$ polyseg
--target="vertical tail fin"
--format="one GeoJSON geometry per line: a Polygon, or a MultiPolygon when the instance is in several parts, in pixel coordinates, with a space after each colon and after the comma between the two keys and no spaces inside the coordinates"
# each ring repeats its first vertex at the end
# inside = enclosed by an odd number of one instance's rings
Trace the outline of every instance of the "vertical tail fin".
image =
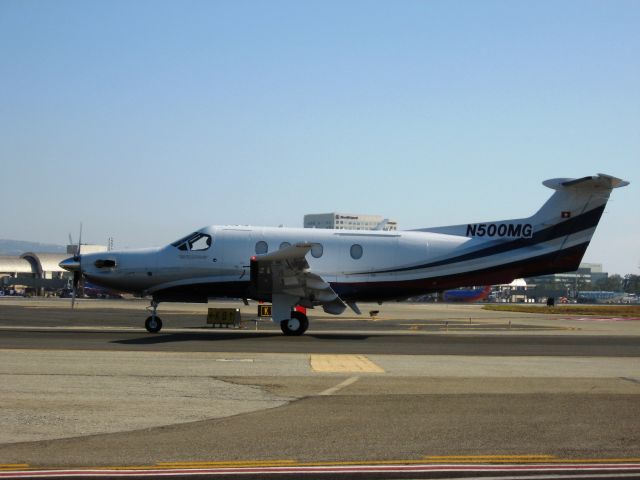
{"type": "Polygon", "coordinates": [[[611,192],[615,188],[626,186],[629,182],[604,174],[576,179],[559,178],[543,181],[544,185],[556,191],[548,200],[528,221],[533,227],[535,245],[553,245],[557,255],[551,258],[547,265],[538,265],[525,274],[536,275],[576,270],[579,265],[603,213],[611,192]]]}
{"type": "Polygon", "coordinates": [[[499,279],[526,277],[577,270],[601,217],[611,192],[615,188],[626,186],[629,182],[604,174],[576,179],[560,178],[544,181],[544,185],[556,191],[534,215],[524,218],[423,229],[419,231],[469,237],[471,241],[461,244],[457,259],[464,260],[474,259],[479,269],[484,268],[507,273],[499,279]]]}
{"type": "Polygon", "coordinates": [[[596,227],[613,188],[626,186],[630,183],[603,173],[596,176],[590,176],[577,179],[558,178],[544,181],[544,185],[556,191],[530,220],[534,227],[542,226],[543,227],[573,220],[574,224],[576,218],[583,217],[582,225],[596,227]],[[592,220],[587,222],[586,217],[592,220]]]}
{"type": "Polygon", "coordinates": [[[521,238],[529,238],[537,232],[562,223],[570,224],[569,232],[581,228],[596,227],[613,188],[627,186],[629,182],[604,174],[577,179],[561,178],[545,180],[542,184],[556,191],[532,217],[494,221],[479,223],[417,229],[415,231],[429,232],[471,237],[476,239],[489,241],[498,239],[521,238]]]}

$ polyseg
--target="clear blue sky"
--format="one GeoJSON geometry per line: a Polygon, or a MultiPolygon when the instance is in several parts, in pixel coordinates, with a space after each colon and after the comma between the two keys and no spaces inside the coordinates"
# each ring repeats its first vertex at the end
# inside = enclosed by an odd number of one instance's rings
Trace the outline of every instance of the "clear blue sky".
{"type": "Polygon", "coordinates": [[[113,235],[116,248],[163,245],[205,224],[245,224],[301,226],[303,214],[333,211],[382,214],[397,219],[402,229],[524,216],[534,212],[551,192],[539,183],[546,178],[583,176],[603,172],[629,179],[632,186],[615,192],[584,260],[601,263],[612,273],[640,273],[640,2],[636,1],[301,1],[52,1],[0,0],[0,191],[3,197],[0,237],[63,244],[83,220],[86,241],[104,243],[113,235]]]}

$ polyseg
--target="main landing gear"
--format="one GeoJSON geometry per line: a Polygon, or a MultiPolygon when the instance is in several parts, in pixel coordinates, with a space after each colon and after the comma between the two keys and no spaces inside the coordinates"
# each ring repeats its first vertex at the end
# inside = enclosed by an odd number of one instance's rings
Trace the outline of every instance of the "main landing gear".
{"type": "Polygon", "coordinates": [[[308,328],[309,324],[308,317],[301,312],[297,311],[292,311],[290,319],[283,320],[280,322],[280,326],[284,334],[288,336],[298,336],[304,334],[308,328]]]}
{"type": "MultiPolygon", "coordinates": [[[[280,326],[283,333],[287,336],[299,336],[305,333],[309,326],[309,321],[307,316],[303,313],[296,310],[290,311],[290,318],[281,321],[280,326]]],[[[150,333],[158,333],[163,327],[162,321],[157,314],[157,310],[159,302],[152,300],[150,305],[151,315],[145,320],[145,328],[150,333]]],[[[284,312],[279,312],[283,315],[279,317],[285,316],[284,312]]]]}
{"type": "Polygon", "coordinates": [[[151,304],[152,312],[151,316],[148,317],[145,322],[145,327],[148,332],[152,333],[156,333],[160,331],[162,327],[162,323],[161,319],[157,315],[157,309],[159,302],[152,300],[151,304]]]}
{"type": "Polygon", "coordinates": [[[299,300],[299,297],[287,294],[275,293],[272,296],[272,322],[279,323],[283,333],[288,336],[298,336],[304,334],[308,327],[309,323],[307,316],[296,306],[299,300]]]}

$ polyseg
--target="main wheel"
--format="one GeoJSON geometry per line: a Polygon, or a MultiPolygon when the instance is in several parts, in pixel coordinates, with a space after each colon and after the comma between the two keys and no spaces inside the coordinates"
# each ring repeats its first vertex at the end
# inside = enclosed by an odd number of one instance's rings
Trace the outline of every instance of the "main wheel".
{"type": "Polygon", "coordinates": [[[162,322],[159,316],[150,316],[146,319],[145,323],[145,327],[148,332],[152,333],[156,333],[160,331],[162,327],[162,322]]]}
{"type": "Polygon", "coordinates": [[[297,311],[292,311],[290,319],[281,321],[280,324],[282,330],[285,335],[290,336],[298,336],[304,334],[308,328],[309,324],[308,319],[306,315],[302,313],[297,311]]]}

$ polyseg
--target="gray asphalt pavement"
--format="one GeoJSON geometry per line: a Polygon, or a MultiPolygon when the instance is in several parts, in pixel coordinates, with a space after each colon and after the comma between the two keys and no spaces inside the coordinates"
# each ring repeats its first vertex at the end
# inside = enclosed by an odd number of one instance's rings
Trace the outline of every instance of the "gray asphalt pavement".
{"type": "Polygon", "coordinates": [[[184,306],[164,312],[168,329],[152,336],[139,328],[145,312],[135,308],[140,302],[86,303],[71,313],[60,302],[26,302],[0,305],[0,470],[3,464],[26,464],[32,467],[183,464],[234,462],[414,462],[435,458],[456,463],[461,458],[485,460],[493,455],[517,461],[541,454],[550,459],[591,460],[640,458],[640,336],[637,322],[592,321],[503,314],[473,308],[438,306],[429,310],[403,305],[386,308],[376,320],[315,318],[308,334],[298,338],[283,337],[273,326],[260,325],[258,330],[214,330],[204,326],[202,306],[184,306]]]}
{"type": "Polygon", "coordinates": [[[567,458],[618,458],[638,456],[640,441],[640,408],[637,395],[609,395],[537,394],[533,395],[489,394],[434,395],[398,394],[349,395],[348,391],[336,396],[303,398],[286,406],[226,418],[120,433],[0,446],[0,457],[5,461],[20,461],[35,465],[45,461],[50,465],[59,466],[97,464],[106,465],[152,465],[162,462],[183,462],[259,460],[330,461],[389,461],[418,460],[426,456],[471,455],[517,455],[544,454],[567,458]]]}
{"type": "Polygon", "coordinates": [[[15,302],[0,302],[0,348],[99,349],[162,351],[257,352],[402,354],[425,355],[479,355],[508,356],[531,355],[575,356],[640,356],[640,321],[618,322],[584,321],[537,315],[483,311],[479,306],[395,304],[366,306],[365,311],[375,308],[380,312],[377,317],[330,316],[314,310],[308,311],[311,321],[309,331],[303,337],[289,338],[282,335],[278,326],[267,320],[254,322],[257,305],[247,307],[231,302],[216,302],[212,306],[241,307],[243,322],[242,329],[214,329],[205,322],[207,305],[167,304],[162,315],[166,327],[159,333],[151,336],[142,327],[145,302],[140,300],[101,301],[83,300],[75,310],[70,310],[67,299],[33,300],[23,299],[15,302]]]}
{"type": "Polygon", "coordinates": [[[499,336],[494,334],[438,335],[383,333],[372,331],[334,331],[310,330],[302,337],[285,337],[278,331],[243,331],[223,330],[175,331],[167,330],[154,335],[143,331],[101,330],[83,330],[70,328],[48,330],[0,329],[0,348],[70,349],[89,350],[94,349],[181,352],[218,352],[285,353],[341,353],[429,355],[545,356],[640,357],[640,337],[608,336],[548,336],[522,335],[512,331],[499,336]]]}

